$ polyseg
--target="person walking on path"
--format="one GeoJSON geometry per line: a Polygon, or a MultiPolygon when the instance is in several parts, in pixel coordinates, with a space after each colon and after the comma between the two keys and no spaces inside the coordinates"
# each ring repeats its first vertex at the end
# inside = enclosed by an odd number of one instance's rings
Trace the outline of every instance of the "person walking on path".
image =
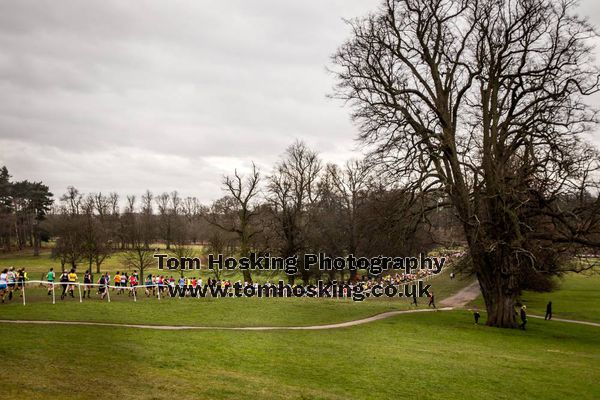
{"type": "Polygon", "coordinates": [[[522,322],[519,326],[520,329],[525,330],[527,329],[525,328],[527,321],[526,307],[524,304],[521,308],[520,313],[520,317],[522,322]]]}
{"type": "Polygon", "coordinates": [[[546,311],[545,318],[543,319],[547,320],[551,320],[552,318],[552,303],[553,302],[549,301],[546,307],[546,311]]]}
{"type": "Polygon", "coordinates": [[[428,307],[434,306],[433,307],[435,310],[436,308],[434,296],[434,293],[432,292],[431,291],[429,298],[429,302],[428,307]]]}
{"type": "Polygon", "coordinates": [[[475,322],[475,324],[478,324],[478,322],[480,318],[480,312],[479,314],[478,310],[475,310],[473,314],[475,322]]]}

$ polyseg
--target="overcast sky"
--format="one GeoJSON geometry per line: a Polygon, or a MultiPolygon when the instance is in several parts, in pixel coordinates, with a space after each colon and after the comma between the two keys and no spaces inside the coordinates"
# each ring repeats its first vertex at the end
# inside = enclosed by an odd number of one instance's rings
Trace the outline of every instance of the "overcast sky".
{"type": "MultiPolygon", "coordinates": [[[[15,179],[43,180],[57,196],[71,184],[84,192],[98,191],[140,195],[146,188],[157,192],[177,190],[184,196],[193,195],[206,202],[221,196],[221,177],[237,168],[246,168],[253,159],[266,173],[289,144],[301,138],[327,161],[341,162],[354,155],[356,131],[349,118],[349,110],[338,101],[328,99],[334,80],[326,70],[331,55],[350,33],[342,19],[362,15],[376,8],[380,0],[212,0],[168,1],[52,0],[48,1],[0,0],[0,165],[5,164],[15,179]]],[[[600,1],[583,0],[580,12],[600,24],[600,1]]]]}

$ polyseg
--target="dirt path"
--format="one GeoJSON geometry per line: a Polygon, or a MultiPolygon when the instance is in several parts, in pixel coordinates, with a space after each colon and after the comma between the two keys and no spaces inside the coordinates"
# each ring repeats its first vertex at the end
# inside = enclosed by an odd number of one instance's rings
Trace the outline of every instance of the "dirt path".
{"type": "MultiPolygon", "coordinates": [[[[296,330],[320,330],[335,329],[354,326],[388,318],[396,315],[437,311],[433,309],[414,309],[412,310],[394,311],[386,312],[362,319],[332,324],[323,325],[301,326],[267,326],[245,327],[224,327],[202,326],[153,325],[139,324],[126,324],[95,322],[73,321],[30,320],[0,320],[0,323],[17,324],[61,325],[93,326],[119,327],[144,329],[165,330],[223,330],[246,331],[296,330]]],[[[441,308],[437,310],[445,311],[450,310],[453,308],[441,308]]]]}
{"type": "MultiPolygon", "coordinates": [[[[556,321],[570,323],[600,327],[600,323],[591,322],[587,321],[576,320],[568,319],[555,318],[553,317],[551,321],[556,321]]],[[[528,317],[530,317],[540,319],[544,319],[544,317],[542,316],[529,314],[528,317]]]]}
{"type": "MultiPolygon", "coordinates": [[[[97,322],[73,321],[29,320],[4,320],[0,319],[0,323],[13,324],[63,325],[116,327],[175,331],[176,330],[221,330],[244,331],[265,331],[288,330],[323,330],[343,328],[360,325],[392,317],[397,315],[438,311],[446,311],[462,307],[479,296],[480,292],[479,285],[476,280],[455,294],[439,302],[443,307],[436,310],[432,309],[419,309],[392,311],[386,312],[369,317],[356,320],[332,324],[323,325],[301,326],[266,326],[242,327],[187,326],[167,325],[125,324],[97,322]]],[[[552,321],[566,322],[598,327],[600,327],[600,323],[591,322],[567,319],[553,318],[552,321]]],[[[542,316],[530,315],[530,317],[537,318],[543,318],[542,316]]]]}
{"type": "Polygon", "coordinates": [[[479,281],[475,281],[470,284],[455,294],[439,302],[441,306],[454,308],[462,307],[478,297],[480,294],[480,290],[478,282],[479,281]]]}

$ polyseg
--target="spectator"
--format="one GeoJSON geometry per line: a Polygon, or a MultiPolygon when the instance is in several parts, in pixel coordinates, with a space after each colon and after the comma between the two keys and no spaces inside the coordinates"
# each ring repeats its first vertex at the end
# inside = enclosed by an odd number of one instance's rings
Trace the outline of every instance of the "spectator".
{"type": "Polygon", "coordinates": [[[546,307],[545,321],[546,320],[551,320],[552,318],[552,303],[553,302],[549,301],[546,307]]]}
{"type": "Polygon", "coordinates": [[[527,321],[526,307],[524,304],[521,308],[520,313],[520,317],[522,322],[519,326],[520,329],[524,330],[527,328],[525,328],[527,321]]]}

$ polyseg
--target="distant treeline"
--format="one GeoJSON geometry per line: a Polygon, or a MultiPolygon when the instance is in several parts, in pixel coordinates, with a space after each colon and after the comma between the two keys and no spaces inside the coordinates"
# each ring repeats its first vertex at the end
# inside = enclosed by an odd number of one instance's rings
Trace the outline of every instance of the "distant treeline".
{"type": "Polygon", "coordinates": [[[48,187],[40,182],[19,181],[15,182],[11,181],[8,170],[5,166],[0,169],[0,244],[3,249],[9,251],[15,246],[20,249],[28,246],[34,248],[34,254],[38,254],[41,240],[48,240],[48,232],[41,228],[40,223],[45,220],[46,216],[53,202],[52,195],[49,191],[48,187]]]}
{"type": "MultiPolygon", "coordinates": [[[[174,254],[181,257],[193,255],[191,244],[204,243],[209,252],[242,256],[250,252],[267,253],[286,257],[321,252],[333,256],[356,254],[363,256],[392,255],[407,255],[429,250],[439,244],[455,244],[461,241],[458,224],[439,196],[431,195],[426,200],[390,182],[366,161],[349,161],[343,167],[323,163],[317,154],[300,141],[290,146],[270,174],[265,176],[253,165],[247,174],[236,172],[223,178],[224,196],[206,206],[194,197],[182,197],[176,192],[155,194],[147,190],[142,196],[129,195],[123,200],[115,193],[83,193],[71,186],[52,207],[51,193],[47,192],[42,208],[36,207],[32,217],[19,219],[29,221],[19,231],[27,231],[31,240],[16,239],[16,233],[3,236],[4,248],[35,246],[34,220],[39,222],[38,235],[45,239],[54,238],[53,255],[66,267],[84,266],[100,272],[103,261],[117,250],[127,250],[125,260],[128,266],[142,271],[155,264],[153,243],[161,242],[174,254]],[[434,211],[425,216],[424,207],[434,211]]],[[[322,272],[300,269],[298,277],[306,282],[322,272]]],[[[7,208],[2,220],[3,233],[10,224],[5,224],[15,212],[7,208]]],[[[250,271],[245,271],[247,281],[252,281],[250,271]]]]}

